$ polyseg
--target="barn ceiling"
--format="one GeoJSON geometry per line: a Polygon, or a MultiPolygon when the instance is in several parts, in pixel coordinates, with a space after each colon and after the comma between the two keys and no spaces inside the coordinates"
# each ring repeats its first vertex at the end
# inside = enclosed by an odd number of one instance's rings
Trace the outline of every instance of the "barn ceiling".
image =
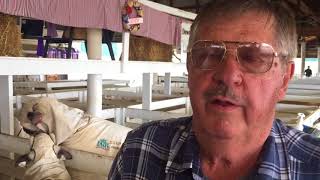
{"type": "MultiPolygon", "coordinates": [[[[299,41],[307,41],[307,48],[309,49],[308,56],[312,57],[316,56],[316,47],[320,45],[320,0],[282,0],[289,2],[290,6],[294,9],[296,13],[297,25],[297,30],[299,38],[299,41]]],[[[163,4],[173,7],[192,12],[196,13],[207,3],[212,0],[152,0],[152,1],[163,4]]]]}

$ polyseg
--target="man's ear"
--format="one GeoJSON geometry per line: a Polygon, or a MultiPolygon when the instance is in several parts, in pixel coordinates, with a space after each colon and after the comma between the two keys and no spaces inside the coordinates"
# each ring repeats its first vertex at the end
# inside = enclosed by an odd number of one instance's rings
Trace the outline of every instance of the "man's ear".
{"type": "Polygon", "coordinates": [[[279,91],[279,100],[281,100],[285,97],[289,82],[293,77],[294,73],[295,65],[293,61],[289,61],[287,65],[284,70],[282,78],[282,85],[279,91]]]}

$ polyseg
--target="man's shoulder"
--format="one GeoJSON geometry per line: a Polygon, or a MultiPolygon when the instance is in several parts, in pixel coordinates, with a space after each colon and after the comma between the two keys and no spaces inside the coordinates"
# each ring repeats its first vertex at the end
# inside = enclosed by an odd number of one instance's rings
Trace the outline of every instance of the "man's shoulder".
{"type": "Polygon", "coordinates": [[[289,155],[291,163],[297,163],[299,164],[301,168],[306,167],[305,171],[309,171],[316,170],[320,172],[320,138],[319,138],[315,136],[298,130],[294,128],[290,127],[287,126],[282,123],[278,123],[279,126],[281,130],[280,131],[282,137],[284,137],[287,151],[289,155]]]}
{"type": "Polygon", "coordinates": [[[181,137],[187,136],[185,132],[191,130],[191,117],[185,117],[183,118],[163,120],[146,123],[128,133],[127,137],[123,145],[114,162],[109,175],[109,179],[138,179],[159,179],[166,179],[166,168],[172,166],[169,162],[170,157],[173,153],[172,149],[177,150],[176,146],[177,142],[181,142],[181,137]]]}
{"type": "Polygon", "coordinates": [[[149,122],[144,124],[128,133],[126,143],[130,143],[132,139],[135,139],[135,142],[139,141],[143,141],[147,140],[151,141],[155,141],[159,143],[167,143],[167,141],[171,141],[173,136],[180,131],[185,129],[189,127],[191,127],[191,117],[180,117],[182,118],[177,118],[162,120],[149,122]]]}

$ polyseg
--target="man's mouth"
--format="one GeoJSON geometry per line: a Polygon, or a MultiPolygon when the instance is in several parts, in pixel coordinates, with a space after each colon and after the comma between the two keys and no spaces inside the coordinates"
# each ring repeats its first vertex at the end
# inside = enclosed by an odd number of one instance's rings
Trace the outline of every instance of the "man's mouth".
{"type": "Polygon", "coordinates": [[[210,105],[211,105],[216,109],[223,111],[227,111],[232,110],[235,108],[239,107],[239,104],[238,103],[233,101],[226,98],[215,98],[210,101],[210,105]]]}
{"type": "Polygon", "coordinates": [[[235,106],[235,104],[229,101],[221,100],[217,99],[213,99],[215,100],[211,101],[212,104],[214,104],[226,107],[229,106],[235,106]]]}

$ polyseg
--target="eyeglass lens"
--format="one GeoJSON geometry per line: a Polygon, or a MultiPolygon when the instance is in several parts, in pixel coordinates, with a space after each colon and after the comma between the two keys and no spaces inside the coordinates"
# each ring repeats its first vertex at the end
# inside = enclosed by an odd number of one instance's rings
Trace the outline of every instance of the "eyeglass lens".
{"type": "MultiPolygon", "coordinates": [[[[271,68],[275,54],[272,46],[264,43],[247,43],[243,44],[239,44],[236,50],[236,56],[238,61],[240,65],[246,72],[257,73],[262,73],[266,72],[271,68]]],[[[196,68],[212,70],[217,68],[223,60],[226,53],[226,45],[222,42],[199,41],[193,45],[191,52],[192,63],[196,68]]]]}

